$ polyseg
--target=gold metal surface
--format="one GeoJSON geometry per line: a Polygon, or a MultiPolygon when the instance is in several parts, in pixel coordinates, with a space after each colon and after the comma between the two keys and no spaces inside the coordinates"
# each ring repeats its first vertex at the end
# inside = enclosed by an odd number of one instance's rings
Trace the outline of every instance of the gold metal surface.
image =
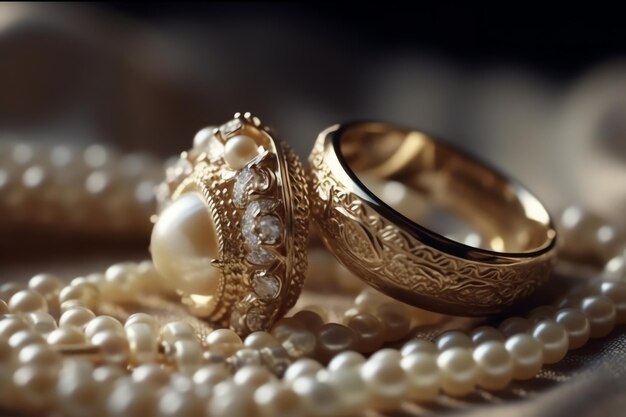
{"type": "Polygon", "coordinates": [[[497,313],[527,297],[547,280],[554,262],[556,233],[548,213],[540,202],[524,187],[474,158],[425,134],[381,123],[357,123],[331,127],[320,134],[310,157],[311,204],[314,218],[325,244],[345,266],[372,286],[406,303],[444,313],[469,316],[497,313]],[[432,213],[446,213],[444,225],[451,223],[452,217],[470,225],[480,238],[482,245],[470,245],[445,236],[426,223],[432,213]],[[381,183],[401,183],[409,190],[412,199],[421,203],[395,210],[367,186],[372,178],[381,183]]]}

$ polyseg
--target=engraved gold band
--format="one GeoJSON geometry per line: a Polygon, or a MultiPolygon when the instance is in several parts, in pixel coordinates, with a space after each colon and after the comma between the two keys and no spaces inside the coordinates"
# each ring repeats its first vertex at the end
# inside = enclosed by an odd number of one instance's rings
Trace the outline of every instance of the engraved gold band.
{"type": "MultiPolygon", "coordinates": [[[[498,313],[529,295],[549,278],[555,255],[556,233],[549,215],[543,206],[526,188],[472,157],[423,133],[375,121],[332,126],[321,133],[310,156],[310,195],[313,218],[327,247],[344,265],[370,285],[395,298],[416,306],[444,313],[469,316],[498,313]],[[463,243],[425,226],[422,219],[441,218],[441,213],[461,219],[465,225],[471,225],[484,244],[463,243]],[[409,204],[393,209],[394,193],[409,193],[409,204]]],[[[444,225],[451,223],[452,217],[445,217],[444,225]]]]}

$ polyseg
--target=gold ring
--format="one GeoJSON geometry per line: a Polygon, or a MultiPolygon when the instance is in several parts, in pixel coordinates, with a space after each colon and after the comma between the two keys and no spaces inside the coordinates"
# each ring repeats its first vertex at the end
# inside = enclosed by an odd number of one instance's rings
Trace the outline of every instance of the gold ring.
{"type": "Polygon", "coordinates": [[[193,313],[223,326],[229,326],[241,335],[267,329],[294,305],[300,293],[307,267],[306,253],[309,211],[306,180],[301,162],[290,148],[278,140],[260,120],[248,113],[237,113],[234,119],[217,128],[205,128],[196,135],[193,149],[183,153],[175,165],[167,169],[165,182],[158,187],[159,212],[155,220],[150,247],[155,267],[182,297],[193,313]]]}
{"type": "Polygon", "coordinates": [[[547,210],[527,189],[471,156],[423,133],[377,122],[366,122],[332,126],[321,133],[310,156],[311,208],[318,230],[327,247],[350,270],[373,287],[403,302],[442,313],[470,316],[498,313],[528,296],[548,279],[555,260],[556,232],[547,210]],[[460,242],[441,227],[454,224],[471,227],[476,241],[460,242]]]}

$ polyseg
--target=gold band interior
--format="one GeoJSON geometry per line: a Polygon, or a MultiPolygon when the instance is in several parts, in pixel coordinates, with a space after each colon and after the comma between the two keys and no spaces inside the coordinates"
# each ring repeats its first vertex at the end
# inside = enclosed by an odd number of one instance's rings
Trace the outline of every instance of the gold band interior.
{"type": "Polygon", "coordinates": [[[448,236],[458,236],[458,222],[468,226],[470,230],[480,236],[480,241],[469,245],[505,253],[533,252],[548,246],[555,236],[548,213],[539,201],[524,188],[473,158],[420,132],[394,128],[382,123],[364,123],[348,127],[339,138],[341,157],[361,182],[377,197],[409,219],[437,233],[448,236]],[[402,204],[397,204],[394,192],[407,192],[402,204]],[[393,187],[399,183],[406,187],[393,187]]]}

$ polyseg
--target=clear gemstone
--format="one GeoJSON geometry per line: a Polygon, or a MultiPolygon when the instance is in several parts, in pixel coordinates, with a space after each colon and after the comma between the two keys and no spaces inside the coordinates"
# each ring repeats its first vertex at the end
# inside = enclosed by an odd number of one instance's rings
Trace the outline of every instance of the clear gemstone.
{"type": "Polygon", "coordinates": [[[277,297],[280,290],[280,281],[275,276],[266,274],[262,272],[257,272],[254,276],[252,282],[252,287],[256,295],[261,299],[267,301],[274,299],[277,297]]]}
{"type": "Polygon", "coordinates": [[[280,239],[282,233],[282,229],[281,220],[277,217],[273,215],[263,215],[255,219],[254,228],[254,232],[261,242],[265,244],[276,244],[280,239]]]}
{"type": "Polygon", "coordinates": [[[223,137],[227,138],[234,133],[239,130],[243,126],[241,121],[238,119],[234,119],[224,124],[220,127],[220,131],[223,137]]]}
{"type": "Polygon", "coordinates": [[[269,219],[265,219],[263,215],[272,212],[276,204],[273,200],[267,199],[261,199],[250,202],[246,209],[243,217],[242,230],[244,241],[250,246],[254,246],[261,243],[271,243],[274,238],[274,244],[282,232],[279,222],[277,231],[274,228],[275,222],[269,219]],[[265,221],[260,222],[261,218],[265,221]]]}
{"type": "Polygon", "coordinates": [[[258,308],[254,307],[247,311],[246,318],[246,324],[251,331],[255,331],[262,330],[264,326],[264,322],[262,316],[262,311],[258,308]]]}
{"type": "Polygon", "coordinates": [[[251,263],[257,265],[267,265],[271,263],[275,260],[276,256],[270,251],[264,248],[260,247],[256,247],[249,252],[246,256],[246,259],[251,263]]]}
{"type": "Polygon", "coordinates": [[[245,206],[247,199],[247,195],[249,191],[262,190],[267,188],[267,179],[254,170],[249,168],[245,168],[238,173],[233,189],[233,200],[236,206],[241,207],[245,206]]]}

